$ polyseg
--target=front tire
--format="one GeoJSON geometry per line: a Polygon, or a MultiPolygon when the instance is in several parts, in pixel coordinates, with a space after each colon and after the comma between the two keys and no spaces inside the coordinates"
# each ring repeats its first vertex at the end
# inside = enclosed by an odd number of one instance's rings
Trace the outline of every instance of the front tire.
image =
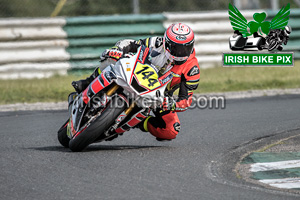
{"type": "Polygon", "coordinates": [[[70,139],[67,135],[67,127],[69,126],[67,126],[69,122],[69,120],[67,120],[64,124],[58,131],[58,140],[62,146],[66,147],[67,148],[69,147],[69,143],[70,139]]]}
{"type": "Polygon", "coordinates": [[[268,51],[271,51],[275,49],[276,47],[277,49],[278,43],[277,41],[271,41],[268,48],[268,51]]]}
{"type": "Polygon", "coordinates": [[[113,98],[111,101],[107,106],[107,107],[98,118],[94,121],[93,121],[91,125],[84,130],[84,131],[74,138],[70,140],[69,144],[69,148],[74,152],[80,152],[90,144],[92,143],[109,128],[114,124],[115,120],[126,108],[126,104],[122,98],[118,98],[118,96],[113,98]],[[115,105],[119,105],[120,106],[115,106],[115,105]]]}

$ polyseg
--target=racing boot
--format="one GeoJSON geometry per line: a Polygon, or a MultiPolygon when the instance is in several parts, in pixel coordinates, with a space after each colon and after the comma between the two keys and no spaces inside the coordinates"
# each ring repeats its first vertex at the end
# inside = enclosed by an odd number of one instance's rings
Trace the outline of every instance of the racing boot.
{"type": "Polygon", "coordinates": [[[143,132],[148,132],[148,120],[153,116],[150,116],[146,118],[134,127],[132,128],[138,128],[143,132]]]}
{"type": "Polygon", "coordinates": [[[78,94],[79,93],[80,93],[85,90],[92,81],[101,74],[101,71],[99,67],[97,67],[91,75],[92,76],[90,76],[85,79],[80,80],[76,81],[74,81],[73,80],[72,85],[78,94]]]}

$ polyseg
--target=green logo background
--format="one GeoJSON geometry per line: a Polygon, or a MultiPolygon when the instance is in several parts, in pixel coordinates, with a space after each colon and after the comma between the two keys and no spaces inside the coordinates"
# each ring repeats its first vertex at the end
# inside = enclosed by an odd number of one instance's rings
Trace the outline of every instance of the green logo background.
{"type": "Polygon", "coordinates": [[[245,37],[249,36],[256,32],[258,32],[262,35],[264,34],[263,33],[267,35],[272,29],[284,29],[285,26],[287,26],[289,18],[290,12],[290,4],[286,4],[288,5],[282,7],[282,8],[271,21],[271,22],[265,20],[267,16],[265,12],[259,13],[254,13],[253,16],[254,21],[247,22],[247,20],[246,19],[236,7],[229,3],[229,18],[233,29],[238,31],[245,37]],[[250,32],[249,33],[247,29],[248,27],[250,28],[250,32]]]}

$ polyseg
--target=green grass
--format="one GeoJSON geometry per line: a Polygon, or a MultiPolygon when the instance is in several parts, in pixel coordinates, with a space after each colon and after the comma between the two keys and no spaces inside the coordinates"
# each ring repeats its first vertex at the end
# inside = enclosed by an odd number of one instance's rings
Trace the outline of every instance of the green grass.
{"type": "Polygon", "coordinates": [[[238,67],[226,68],[222,67],[218,68],[206,69],[201,70],[201,76],[199,86],[197,90],[198,93],[218,92],[237,91],[249,90],[272,89],[296,88],[300,88],[300,61],[296,61],[294,67],[238,67]]]}
{"type": "MultiPolygon", "coordinates": [[[[224,67],[209,69],[201,69],[201,78],[197,92],[204,93],[215,92],[238,91],[259,89],[290,88],[300,88],[300,61],[297,61],[294,67],[285,68],[281,67],[265,67],[261,68],[257,67],[250,68],[245,67],[235,68],[222,68],[224,67]]],[[[25,102],[29,103],[36,102],[55,102],[67,100],[67,97],[70,92],[74,91],[71,85],[71,81],[81,79],[86,77],[88,74],[81,76],[72,75],[66,76],[56,76],[46,79],[35,79],[29,80],[25,79],[17,80],[0,80],[0,104],[22,103],[25,102]]]]}
{"type": "Polygon", "coordinates": [[[11,80],[0,80],[0,104],[22,103],[25,102],[29,103],[36,102],[55,102],[67,100],[68,94],[74,90],[70,83],[74,80],[77,80],[81,78],[85,78],[87,76],[76,76],[72,75],[68,76],[60,76],[56,75],[56,76],[50,78],[44,79],[35,79],[27,80],[29,79],[11,80]]]}

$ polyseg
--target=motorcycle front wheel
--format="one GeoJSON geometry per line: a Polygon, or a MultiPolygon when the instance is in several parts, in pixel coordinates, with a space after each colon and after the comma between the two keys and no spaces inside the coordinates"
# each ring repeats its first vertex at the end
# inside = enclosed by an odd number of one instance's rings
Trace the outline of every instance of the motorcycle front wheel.
{"type": "Polygon", "coordinates": [[[270,42],[268,49],[268,51],[271,51],[275,49],[276,47],[277,49],[278,43],[278,42],[273,40],[273,41],[270,42]]]}
{"type": "Polygon", "coordinates": [[[67,120],[64,124],[58,131],[58,140],[62,146],[66,147],[67,148],[69,147],[69,143],[70,139],[67,135],[67,126],[69,122],[69,120],[67,120]]]}
{"type": "Polygon", "coordinates": [[[77,136],[76,137],[71,139],[69,143],[69,147],[72,151],[77,152],[79,152],[86,148],[88,145],[94,142],[100,136],[109,128],[115,123],[115,119],[126,109],[127,105],[121,97],[115,96],[107,106],[100,116],[96,119],[82,132],[77,136]]]}

